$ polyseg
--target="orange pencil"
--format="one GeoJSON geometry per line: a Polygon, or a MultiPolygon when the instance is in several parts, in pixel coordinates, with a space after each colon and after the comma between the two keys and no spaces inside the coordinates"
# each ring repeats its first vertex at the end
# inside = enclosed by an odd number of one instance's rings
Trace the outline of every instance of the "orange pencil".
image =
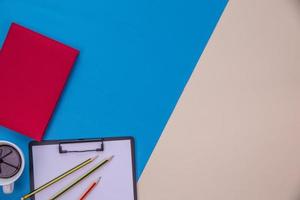
{"type": "Polygon", "coordinates": [[[90,194],[100,181],[101,177],[99,177],[99,179],[91,184],[81,197],[80,200],[85,200],[88,195],[90,194]]]}

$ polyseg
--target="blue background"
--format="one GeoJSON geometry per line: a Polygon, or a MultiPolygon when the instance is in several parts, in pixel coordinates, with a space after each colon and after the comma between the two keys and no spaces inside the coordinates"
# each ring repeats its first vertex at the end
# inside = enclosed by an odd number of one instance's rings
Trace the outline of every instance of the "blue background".
{"type": "MultiPolygon", "coordinates": [[[[3,42],[11,22],[15,22],[76,48],[80,50],[80,55],[75,66],[45,135],[44,139],[55,139],[118,136],[134,136],[136,140],[137,173],[139,177],[155,146],[171,113],[207,42],[227,2],[227,0],[86,0],[0,0],[0,45],[3,42]]],[[[22,148],[28,161],[28,150],[27,146],[30,139],[0,126],[0,138],[14,142],[22,148]]],[[[16,185],[16,191],[13,195],[5,196],[0,192],[0,199],[17,199],[29,190],[29,170],[27,161],[25,172],[16,185]]]]}

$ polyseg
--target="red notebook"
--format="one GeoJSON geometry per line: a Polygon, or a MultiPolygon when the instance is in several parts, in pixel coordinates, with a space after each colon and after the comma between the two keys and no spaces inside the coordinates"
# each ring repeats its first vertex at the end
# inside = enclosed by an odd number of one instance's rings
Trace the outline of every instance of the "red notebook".
{"type": "Polygon", "coordinates": [[[28,29],[17,24],[13,23],[10,28],[0,53],[0,125],[4,126],[37,140],[41,140],[43,136],[48,123],[55,108],[57,102],[63,89],[79,51],[28,29]]]}

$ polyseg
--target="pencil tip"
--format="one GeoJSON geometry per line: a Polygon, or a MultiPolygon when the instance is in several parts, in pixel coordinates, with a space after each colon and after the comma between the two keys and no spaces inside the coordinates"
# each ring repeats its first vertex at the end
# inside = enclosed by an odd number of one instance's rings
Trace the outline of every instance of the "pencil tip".
{"type": "Polygon", "coordinates": [[[115,157],[113,155],[106,160],[110,161],[115,157]]]}
{"type": "Polygon", "coordinates": [[[92,160],[93,161],[99,157],[99,155],[97,155],[91,158],[92,160]]]}
{"type": "Polygon", "coordinates": [[[101,178],[102,177],[99,177],[96,182],[97,185],[99,182],[100,182],[101,178]]]}

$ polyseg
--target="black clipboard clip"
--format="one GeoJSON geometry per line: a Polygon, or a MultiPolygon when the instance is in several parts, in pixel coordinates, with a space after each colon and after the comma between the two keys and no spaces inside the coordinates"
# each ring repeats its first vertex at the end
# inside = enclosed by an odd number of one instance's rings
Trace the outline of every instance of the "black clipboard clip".
{"type": "Polygon", "coordinates": [[[104,140],[102,139],[88,139],[90,140],[82,139],[77,139],[79,140],[74,140],[59,142],[59,152],[60,154],[69,153],[75,153],[88,152],[97,151],[95,152],[104,151],[104,140]],[[96,143],[94,142],[99,142],[99,146],[98,148],[82,150],[71,150],[63,149],[63,145],[67,144],[90,143],[96,143]]]}

